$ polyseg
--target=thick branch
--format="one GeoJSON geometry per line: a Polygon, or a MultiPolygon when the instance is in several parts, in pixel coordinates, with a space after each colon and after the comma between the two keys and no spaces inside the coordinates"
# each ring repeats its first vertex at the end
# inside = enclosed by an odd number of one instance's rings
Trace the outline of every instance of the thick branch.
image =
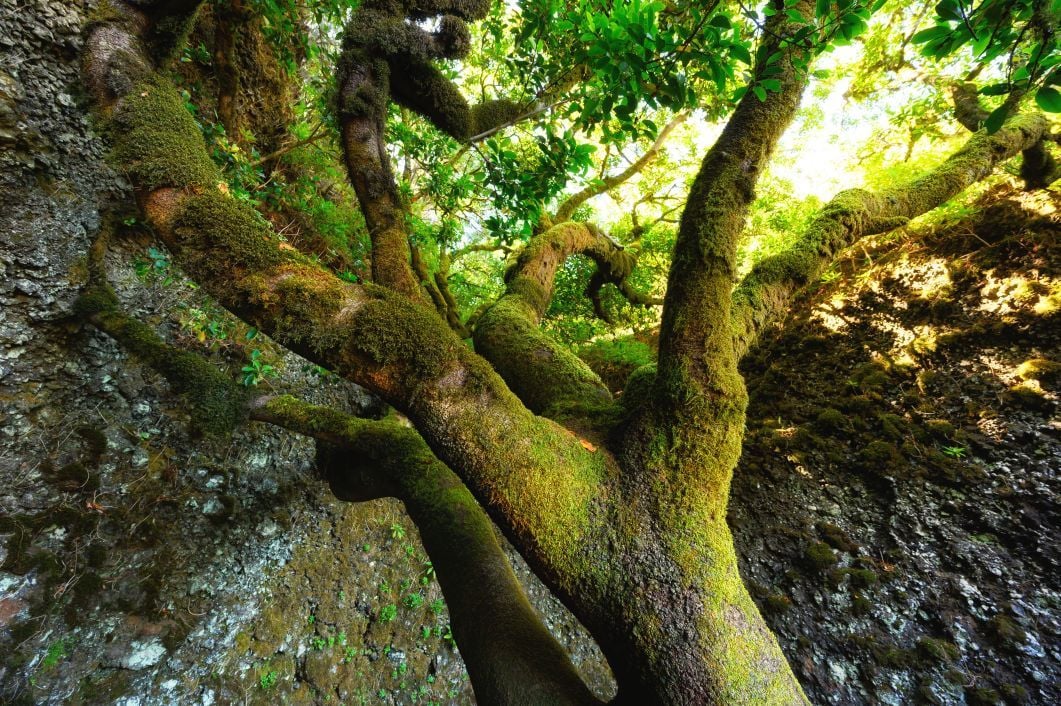
{"type": "Polygon", "coordinates": [[[881,193],[853,190],[840,193],[820,212],[800,239],[791,249],[762,261],[747,275],[734,292],[733,345],[737,356],[743,355],[766,327],[783,315],[793,294],[802,286],[817,279],[839,251],[866,236],[888,231],[939,206],[991,173],[998,164],[1041,142],[1050,127],[1040,114],[1024,114],[1013,117],[994,136],[980,130],[937,168],[905,185],[881,193]]]}
{"type": "Polygon", "coordinates": [[[688,112],[682,112],[673,117],[660,131],[654,142],[644,154],[620,172],[595,182],[569,198],[558,207],[554,219],[555,223],[569,220],[577,208],[587,201],[599,195],[604,194],[622,184],[641,171],[658,156],[671,132],[688,118],[688,112]]]}
{"type": "Polygon", "coordinates": [[[596,405],[610,401],[611,395],[604,383],[581,359],[540,330],[539,326],[551,300],[557,270],[569,256],[582,253],[594,259],[599,269],[615,281],[622,281],[633,267],[633,257],[592,225],[567,222],[552,227],[529,242],[506,273],[506,292],[477,322],[474,333],[475,348],[496,368],[508,385],[530,409],[540,413],[555,404],[563,402],[596,405]]]}
{"type": "MultiPolygon", "coordinates": [[[[1035,189],[1044,188],[1061,176],[1061,169],[1045,144],[1050,140],[1049,131],[1045,131],[1041,139],[1022,150],[1023,158],[1020,173],[1027,189],[1035,189]]],[[[965,82],[955,84],[952,89],[952,96],[955,108],[955,117],[961,125],[972,132],[979,130],[989,115],[988,111],[982,107],[975,85],[971,83],[965,82]]]]}
{"type": "Polygon", "coordinates": [[[598,704],[575,671],[565,650],[546,629],[531,606],[495,536],[492,523],[458,477],[435,456],[414,429],[396,422],[358,419],[329,408],[312,406],[289,396],[261,399],[250,412],[253,419],[272,423],[340,447],[344,451],[321,464],[337,497],[346,500],[364,500],[366,487],[401,499],[417,526],[445,596],[453,628],[478,701],[485,704],[598,704]]]}

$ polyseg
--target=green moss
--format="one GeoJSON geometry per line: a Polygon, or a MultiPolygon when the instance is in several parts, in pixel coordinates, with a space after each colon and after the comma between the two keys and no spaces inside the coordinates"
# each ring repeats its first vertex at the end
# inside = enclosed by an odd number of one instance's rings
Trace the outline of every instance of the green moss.
{"type": "Polygon", "coordinates": [[[868,569],[849,569],[848,574],[854,587],[863,589],[872,587],[878,583],[878,576],[876,572],[868,569]]]}
{"type": "Polygon", "coordinates": [[[1030,703],[1030,696],[1026,688],[1019,684],[1002,684],[999,688],[1004,698],[1007,705],[1018,706],[1025,704],[1030,703]]]}
{"type": "Polygon", "coordinates": [[[881,440],[874,440],[865,446],[859,453],[859,458],[863,466],[869,469],[884,472],[893,471],[903,464],[903,457],[897,448],[891,443],[881,440]]]}
{"type": "Polygon", "coordinates": [[[303,259],[292,253],[286,257],[270,224],[252,208],[222,194],[213,187],[203,193],[188,199],[174,222],[173,231],[177,246],[188,244],[182,263],[187,270],[207,281],[233,281],[241,271],[260,272],[277,266],[285,262],[299,262],[303,259]]]}
{"type": "Polygon", "coordinates": [[[841,431],[848,427],[848,423],[846,415],[834,408],[824,408],[816,417],[815,422],[818,428],[824,431],[830,432],[841,431]]]}
{"type": "Polygon", "coordinates": [[[1018,623],[1011,618],[1003,614],[998,614],[991,618],[986,625],[987,631],[993,642],[1000,647],[1012,649],[1027,641],[1027,633],[1018,623]]]}
{"type": "Polygon", "coordinates": [[[967,686],[964,691],[967,702],[970,706],[996,706],[1001,701],[1001,695],[994,688],[983,686],[967,686]]]}
{"type": "Polygon", "coordinates": [[[130,176],[137,188],[148,191],[163,187],[215,187],[221,180],[221,174],[208,156],[201,131],[172,84],[162,77],[152,76],[136,86],[120,101],[111,119],[108,132],[114,146],[114,156],[130,176]]]}
{"type": "Polygon", "coordinates": [[[824,571],[835,565],[838,561],[838,557],[829,546],[829,545],[823,542],[815,542],[808,546],[804,554],[804,558],[810,567],[818,571],[824,571]]]}
{"type": "Polygon", "coordinates": [[[943,664],[948,664],[957,661],[960,656],[960,649],[953,643],[942,639],[930,638],[923,638],[917,641],[917,649],[919,654],[925,658],[943,664]]]}
{"type": "Polygon", "coordinates": [[[198,14],[198,4],[184,3],[177,3],[179,11],[181,5],[191,5],[194,9],[190,12],[182,12],[155,17],[148,39],[153,57],[163,66],[174,60],[186,43],[189,35],[196,22],[198,14]]]}
{"type": "Polygon", "coordinates": [[[401,363],[409,366],[419,380],[434,380],[456,362],[460,343],[439,316],[429,309],[411,304],[405,299],[379,288],[370,287],[368,291],[377,297],[358,312],[350,331],[352,346],[368,355],[376,362],[382,365],[401,363]]]}
{"type": "Polygon", "coordinates": [[[1057,384],[1061,378],[1061,363],[1045,358],[1035,358],[1024,361],[1017,369],[1016,372],[1019,377],[1024,380],[1036,380],[1045,385],[1053,386],[1057,384]]]}
{"type": "Polygon", "coordinates": [[[235,381],[199,355],[178,349],[164,342],[153,329],[121,312],[112,291],[107,286],[92,287],[75,303],[75,310],[89,319],[126,349],[164,376],[176,390],[186,396],[192,407],[193,420],[199,429],[209,434],[226,435],[245,419],[247,390],[237,385],[235,381]]]}
{"type": "Polygon", "coordinates": [[[1050,410],[1053,406],[1053,401],[1046,397],[1042,391],[1025,383],[1011,386],[1003,393],[1002,398],[1010,405],[1038,412],[1044,412],[1050,410]]]}
{"type": "Polygon", "coordinates": [[[816,524],[816,528],[823,538],[829,545],[838,550],[854,554],[858,551],[859,545],[855,542],[838,526],[834,524],[826,522],[820,522],[816,524]]]}

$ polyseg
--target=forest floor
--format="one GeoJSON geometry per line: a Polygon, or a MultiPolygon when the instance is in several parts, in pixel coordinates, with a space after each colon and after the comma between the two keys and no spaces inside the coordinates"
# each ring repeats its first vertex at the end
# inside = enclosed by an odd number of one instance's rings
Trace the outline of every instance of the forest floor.
{"type": "Polygon", "coordinates": [[[1061,469],[1061,423],[1057,417],[1061,361],[1061,248],[1058,242],[1061,200],[1056,192],[1025,193],[1008,184],[993,187],[971,207],[953,207],[927,224],[895,232],[851,249],[793,309],[786,326],[744,361],[751,399],[745,452],[734,483],[731,516],[747,580],[813,701],[820,704],[1061,704],[1061,569],[1058,473],[1061,469]]]}

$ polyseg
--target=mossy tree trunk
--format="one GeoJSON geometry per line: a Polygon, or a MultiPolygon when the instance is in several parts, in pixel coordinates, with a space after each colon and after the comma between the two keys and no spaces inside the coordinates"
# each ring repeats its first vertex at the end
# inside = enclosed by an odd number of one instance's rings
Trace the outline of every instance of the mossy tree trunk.
{"type": "MultiPolygon", "coordinates": [[[[253,208],[224,194],[199,132],[174,87],[158,70],[179,44],[198,2],[112,2],[87,34],[85,76],[117,155],[127,170],[145,218],[189,275],[230,310],[292,350],[368,388],[407,416],[414,428],[348,418],[287,399],[262,401],[251,415],[358,451],[364,463],[331,474],[337,496],[354,499],[388,491],[404,499],[433,559],[448,567],[439,579],[461,625],[457,637],[483,703],[585,703],[593,700],[526,606],[480,510],[484,509],[549,587],[591,631],[614,669],[621,704],[806,703],[801,689],[741,581],[726,516],[730,480],[742,440],[747,395],[736,367],[741,354],[789,294],[845,244],[929,209],[989,171],[998,161],[1042,137],[1041,118],[1017,118],[995,136],[975,135],[966,150],[908,189],[882,196],[859,192],[826,209],[806,237],[799,258],[757,268],[734,294],[736,248],[758,176],[797,108],[807,77],[792,65],[801,50],[784,40],[795,29],[780,11],[770,20],[760,56],[781,55],[780,89],[761,100],[749,91],[702,164],[682,216],[665,302],[658,366],[634,374],[618,407],[596,375],[539,330],[559,264],[575,253],[593,257],[604,277],[623,281],[632,258],[591,225],[563,222],[534,237],[506,276],[506,293],[478,323],[475,339],[483,356],[471,351],[425,301],[411,262],[404,220],[384,148],[382,117],[391,98],[428,116],[452,134],[467,136],[474,127],[501,121],[511,106],[471,110],[429,60],[461,55],[467,34],[460,20],[482,17],[486,4],[461,0],[419,2],[418,14],[449,13],[434,34],[409,24],[385,2],[365,2],[348,29],[338,106],[348,167],[372,233],[374,285],[351,285],[283,244],[253,208]],[[501,596],[476,625],[473,591],[480,580],[497,586],[501,596]],[[416,86],[434,85],[431,104],[410,92],[416,86]],[[571,419],[577,434],[536,412],[571,419]],[[394,84],[393,66],[417,69],[394,84]],[[493,635],[486,620],[508,628],[493,635]],[[375,469],[364,482],[365,462],[375,469]]],[[[134,323],[120,317],[104,288],[89,293],[82,310],[94,322],[170,368],[175,379],[195,365],[172,365],[134,323]]]]}

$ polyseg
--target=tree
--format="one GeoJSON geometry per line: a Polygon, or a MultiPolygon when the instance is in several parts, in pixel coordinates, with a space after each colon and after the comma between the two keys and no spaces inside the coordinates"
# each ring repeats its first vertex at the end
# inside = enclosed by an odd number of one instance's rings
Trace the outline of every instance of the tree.
{"type": "MultiPolygon", "coordinates": [[[[91,284],[80,301],[79,313],[155,367],[186,395],[203,430],[222,435],[248,418],[287,427],[322,442],[321,466],[338,498],[356,500],[391,495],[401,498],[421,532],[450,605],[455,635],[482,703],[594,703],[567,657],[531,610],[492,534],[493,521],[599,643],[619,682],[618,703],[799,703],[807,700],[742,583],[725,517],[730,480],[740,452],[747,398],[737,364],[762,331],[779,320],[796,289],[816,279],[839,251],[867,235],[885,232],[943,203],[1022,151],[1030,182],[1050,181],[1049,122],[1038,112],[1017,112],[1021,99],[1035,88],[1041,108],[1056,109],[1056,20],[1042,4],[939,4],[937,26],[912,37],[939,56],[969,44],[984,63],[1008,53],[1006,80],[987,91],[1007,97],[988,113],[964,86],[956,90],[962,121],[976,132],[942,164],[911,182],[883,192],[845,190],[823,208],[789,248],[756,264],[738,283],[737,249],[759,177],[799,106],[816,54],[863,31],[874,8],[847,2],[789,2],[744,12],[758,39],[752,56],[731,7],[671,9],[660,4],[614,3],[610,21],[584,7],[532,2],[518,37],[557,62],[526,66],[534,85],[518,99],[497,96],[470,106],[440,63],[469,56],[469,23],[488,16],[489,4],[476,0],[368,1],[351,12],[337,65],[334,122],[371,243],[371,283],[352,282],[280,239],[271,224],[226,184],[166,69],[182,45],[201,3],[191,0],[104,2],[88,31],[83,68],[97,112],[134,187],[143,217],[190,275],[225,307],[291,350],[370,390],[408,419],[361,420],[290,396],[257,396],[196,354],[174,349],[119,308],[102,269],[103,237],[90,254],[91,284]],[[592,223],[570,220],[582,202],[623,182],[658,151],[547,210],[561,187],[516,181],[504,195],[521,197],[510,219],[528,238],[505,272],[503,293],[469,321],[457,313],[442,256],[433,274],[411,237],[410,195],[399,191],[386,144],[392,104],[417,114],[460,143],[470,146],[563,101],[583,125],[600,124],[612,144],[655,130],[640,111],[643,103],[679,113],[701,105],[729,120],[701,163],[681,212],[662,309],[658,360],[633,372],[619,400],[586,364],[541,329],[560,267],[572,255],[589,256],[596,268],[589,293],[596,297],[608,282],[640,306],[656,303],[630,284],[635,256],[592,223]],[[728,96],[738,60],[752,67],[743,87],[728,96]],[[580,39],[565,55],[558,48],[572,32],[580,39]],[[470,328],[475,350],[461,341],[470,328]],[[441,16],[434,31],[422,23],[441,16]]],[[[237,124],[230,81],[222,83],[225,123],[237,124]]],[[[519,158],[496,146],[499,165],[518,168],[519,158]]],[[[580,150],[561,139],[556,143],[575,159],[580,150]]]]}

